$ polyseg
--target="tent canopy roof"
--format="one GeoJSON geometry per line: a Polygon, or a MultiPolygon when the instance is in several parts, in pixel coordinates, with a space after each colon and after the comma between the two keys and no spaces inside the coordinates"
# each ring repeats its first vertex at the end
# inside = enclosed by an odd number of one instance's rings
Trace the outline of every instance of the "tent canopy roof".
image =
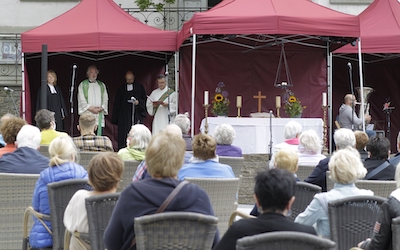
{"type": "MultiPolygon", "coordinates": [[[[361,32],[361,47],[363,53],[400,53],[400,2],[397,0],[376,0],[359,15],[361,32]]],[[[334,52],[336,53],[357,53],[358,47],[347,45],[334,52]]]]}
{"type": "Polygon", "coordinates": [[[347,37],[358,37],[360,33],[359,28],[359,20],[357,16],[345,14],[332,10],[307,0],[225,0],[213,8],[205,12],[199,13],[195,13],[191,20],[185,23],[179,34],[179,38],[178,45],[182,44],[192,34],[290,34],[313,35],[347,37]]]}
{"type": "Polygon", "coordinates": [[[65,13],[34,29],[23,33],[21,37],[22,43],[22,51],[26,53],[41,51],[42,44],[48,44],[48,52],[98,51],[176,51],[177,32],[171,31],[163,31],[146,25],[137,20],[124,11],[112,0],[82,0],[79,4],[65,13]]]}

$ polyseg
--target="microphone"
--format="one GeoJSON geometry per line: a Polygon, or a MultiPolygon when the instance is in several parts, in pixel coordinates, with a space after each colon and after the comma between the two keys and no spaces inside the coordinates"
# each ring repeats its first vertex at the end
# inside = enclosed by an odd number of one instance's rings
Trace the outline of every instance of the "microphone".
{"type": "Polygon", "coordinates": [[[169,75],[169,72],[165,72],[164,75],[167,76],[169,75]]]}
{"type": "Polygon", "coordinates": [[[269,114],[273,114],[273,111],[271,110],[270,109],[269,114]]]}
{"type": "Polygon", "coordinates": [[[349,61],[347,64],[347,65],[350,70],[352,69],[352,65],[349,61]]]}
{"type": "Polygon", "coordinates": [[[76,68],[77,70],[77,65],[75,63],[73,66],[74,71],[76,68]]]}
{"type": "Polygon", "coordinates": [[[132,101],[136,101],[137,100],[133,95],[131,98],[132,101]]]}
{"type": "Polygon", "coordinates": [[[13,92],[14,90],[10,88],[6,87],[4,87],[4,91],[6,91],[13,92]]]}

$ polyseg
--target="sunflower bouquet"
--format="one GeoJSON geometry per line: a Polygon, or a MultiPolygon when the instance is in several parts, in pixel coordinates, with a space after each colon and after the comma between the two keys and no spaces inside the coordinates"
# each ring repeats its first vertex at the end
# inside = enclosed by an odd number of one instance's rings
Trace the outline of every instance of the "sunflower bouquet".
{"type": "Polygon", "coordinates": [[[223,82],[219,82],[217,85],[214,96],[212,101],[212,105],[211,112],[216,116],[226,116],[229,112],[229,106],[230,102],[228,98],[228,91],[224,90],[225,85],[223,82]]]}
{"type": "Polygon", "coordinates": [[[284,106],[285,113],[289,115],[290,119],[291,118],[301,117],[301,115],[303,111],[306,107],[301,105],[301,101],[295,96],[293,92],[288,89],[286,89],[285,97],[286,99],[284,106]]]}

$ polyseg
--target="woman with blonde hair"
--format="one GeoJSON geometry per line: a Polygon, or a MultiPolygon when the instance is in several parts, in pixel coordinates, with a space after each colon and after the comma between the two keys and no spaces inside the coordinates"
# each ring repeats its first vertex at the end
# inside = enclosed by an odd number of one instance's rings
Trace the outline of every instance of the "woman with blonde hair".
{"type": "MultiPolygon", "coordinates": [[[[124,163],[120,157],[116,153],[110,152],[102,152],[93,157],[88,166],[88,170],[89,184],[95,189],[92,191],[84,190],[80,190],[76,192],[69,202],[64,214],[64,224],[67,230],[72,233],[76,231],[80,233],[88,233],[89,231],[85,199],[92,196],[109,193],[115,193],[120,182],[124,169],[124,163]]],[[[84,241],[80,241],[72,236],[70,244],[70,249],[76,250],[83,249],[90,249],[90,245],[84,241]]]]}
{"type": "MultiPolygon", "coordinates": [[[[32,205],[35,210],[43,214],[50,214],[50,210],[47,187],[47,184],[69,179],[78,179],[83,178],[87,179],[87,172],[83,167],[75,163],[78,157],[77,150],[72,140],[69,136],[61,136],[54,139],[51,143],[49,147],[50,158],[49,167],[42,171],[35,187],[32,200],[32,205]]],[[[32,248],[46,248],[52,246],[52,237],[43,224],[36,219],[34,219],[34,224],[30,233],[29,242],[32,248]]],[[[49,221],[45,221],[46,225],[51,229],[51,224],[49,221]]]]}
{"type": "MultiPolygon", "coordinates": [[[[47,87],[46,89],[47,93],[46,108],[54,113],[56,123],[59,130],[62,131],[64,130],[64,124],[63,120],[67,115],[65,102],[63,96],[61,89],[57,84],[57,74],[52,70],[47,70],[47,87]]],[[[41,89],[40,89],[37,96],[36,111],[40,110],[41,106],[40,107],[41,99],[41,89]]]]}
{"type": "Polygon", "coordinates": [[[330,159],[329,163],[330,177],[334,183],[334,188],[327,192],[320,193],[315,195],[313,201],[308,206],[305,211],[300,214],[296,217],[295,222],[306,225],[312,225],[316,224],[316,230],[318,235],[326,238],[330,238],[330,228],[328,210],[328,202],[338,199],[360,195],[373,195],[373,192],[369,190],[359,189],[354,185],[356,181],[364,178],[367,172],[362,163],[358,151],[351,147],[347,147],[347,148],[336,151],[330,159]]]}
{"type": "MultiPolygon", "coordinates": [[[[120,250],[137,249],[131,246],[135,236],[134,227],[134,218],[155,213],[175,188],[179,186],[181,188],[169,204],[164,211],[169,212],[177,211],[184,212],[194,212],[209,215],[214,215],[211,203],[206,192],[194,184],[178,181],[177,174],[183,163],[186,145],[181,135],[163,130],[154,136],[147,147],[146,154],[147,169],[152,178],[146,179],[132,183],[122,192],[114,209],[110,220],[104,234],[104,242],[108,250],[120,250]]],[[[219,237],[217,232],[214,243],[218,243],[219,237]]]]}

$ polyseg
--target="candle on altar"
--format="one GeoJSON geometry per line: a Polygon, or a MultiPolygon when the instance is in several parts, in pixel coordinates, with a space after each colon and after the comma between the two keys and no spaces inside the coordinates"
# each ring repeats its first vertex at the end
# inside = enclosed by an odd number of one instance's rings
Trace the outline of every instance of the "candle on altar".
{"type": "Polygon", "coordinates": [[[237,108],[241,108],[242,106],[242,96],[237,96],[237,99],[236,104],[237,108]]]}
{"type": "Polygon", "coordinates": [[[281,96],[276,96],[276,108],[281,108],[281,96]]]}
{"type": "Polygon", "coordinates": [[[328,93],[324,92],[322,94],[322,106],[325,107],[327,106],[327,94],[328,93]]]}
{"type": "Polygon", "coordinates": [[[204,91],[204,105],[208,105],[209,103],[209,92],[208,91],[204,91]]]}

